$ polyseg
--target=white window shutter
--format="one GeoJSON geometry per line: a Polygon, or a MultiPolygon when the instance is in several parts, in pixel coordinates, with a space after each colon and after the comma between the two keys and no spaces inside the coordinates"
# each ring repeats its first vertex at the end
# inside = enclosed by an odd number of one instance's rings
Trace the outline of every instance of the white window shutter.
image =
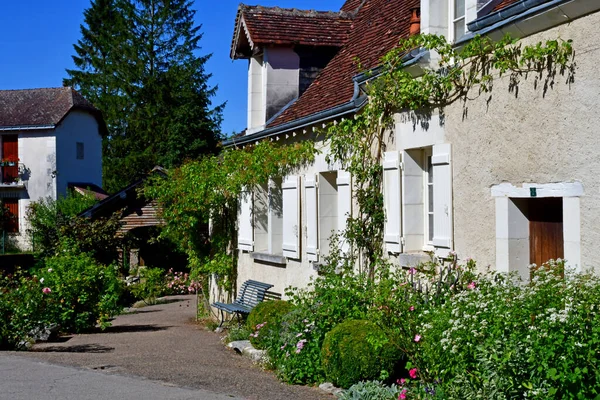
{"type": "Polygon", "coordinates": [[[306,247],[307,259],[310,261],[318,261],[318,203],[317,182],[316,177],[313,173],[309,175],[305,175],[305,199],[304,197],[306,208],[306,247]]]}
{"type": "MultiPolygon", "coordinates": [[[[352,194],[351,175],[348,171],[339,170],[337,174],[337,178],[336,182],[338,191],[338,233],[342,233],[346,228],[346,221],[352,214],[352,194]]],[[[349,251],[349,242],[340,236],[341,250],[346,253],[349,251]]]]}
{"type": "Polygon", "coordinates": [[[384,240],[386,251],[390,253],[402,253],[401,232],[401,184],[400,161],[400,153],[396,151],[384,153],[383,168],[383,188],[385,217],[384,236],[384,240]]]}
{"type": "Polygon", "coordinates": [[[432,153],[433,180],[434,214],[434,227],[433,244],[435,247],[452,248],[452,240],[453,236],[452,227],[452,180],[451,157],[451,144],[439,144],[433,146],[432,153]]]}
{"type": "Polygon", "coordinates": [[[238,249],[246,251],[253,251],[253,246],[254,242],[253,237],[253,214],[252,210],[253,202],[253,195],[252,191],[243,191],[240,196],[238,215],[238,249]]]}
{"type": "Polygon", "coordinates": [[[283,256],[296,259],[300,258],[300,219],[299,176],[289,176],[284,179],[282,186],[283,218],[283,242],[282,244],[283,256]]]}

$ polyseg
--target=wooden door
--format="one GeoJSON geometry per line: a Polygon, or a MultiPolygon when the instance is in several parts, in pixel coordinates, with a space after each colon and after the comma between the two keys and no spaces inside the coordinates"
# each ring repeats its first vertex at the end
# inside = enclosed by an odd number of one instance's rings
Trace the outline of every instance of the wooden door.
{"type": "Polygon", "coordinates": [[[539,266],[551,259],[564,258],[564,252],[563,221],[562,202],[562,198],[541,198],[539,199],[531,199],[529,203],[530,257],[530,263],[534,263],[539,266]]]}
{"type": "Polygon", "coordinates": [[[2,183],[9,183],[16,182],[18,177],[18,139],[17,135],[2,135],[2,160],[7,161],[11,161],[16,164],[13,166],[6,166],[2,167],[2,183]]]}

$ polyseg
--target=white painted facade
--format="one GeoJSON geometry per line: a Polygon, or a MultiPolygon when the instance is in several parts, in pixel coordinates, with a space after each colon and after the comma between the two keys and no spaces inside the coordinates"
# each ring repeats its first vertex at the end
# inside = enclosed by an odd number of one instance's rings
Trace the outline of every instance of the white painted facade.
{"type": "MultiPolygon", "coordinates": [[[[581,17],[580,13],[600,10],[600,3],[592,7],[587,0],[572,0],[558,8],[489,32],[493,39],[510,32],[524,38],[524,44],[549,39],[573,39],[576,54],[577,70],[574,84],[566,85],[562,76],[545,95],[524,79],[518,97],[508,91],[508,78],[495,82],[492,102],[481,99],[468,102],[466,117],[461,103],[446,108],[443,119],[436,112],[426,120],[411,113],[397,114],[382,166],[384,173],[384,199],[387,218],[384,242],[389,257],[404,266],[427,260],[430,252],[442,257],[454,250],[460,259],[474,258],[482,269],[488,266],[499,271],[519,273],[524,279],[528,279],[529,251],[529,220],[515,205],[518,199],[531,198],[531,188],[536,188],[536,197],[561,197],[562,201],[564,255],[568,265],[578,270],[597,268],[595,245],[600,239],[600,160],[597,149],[600,144],[596,130],[600,123],[597,112],[600,81],[596,72],[596,46],[600,16],[597,12],[581,17]],[[566,10],[577,17],[565,25],[566,10]]],[[[327,253],[330,234],[345,226],[345,219],[352,208],[350,176],[325,162],[326,146],[321,142],[316,143],[322,149],[314,164],[282,179],[293,183],[298,190],[291,196],[282,196],[283,224],[281,243],[299,243],[298,252],[291,254],[276,246],[260,244],[275,240],[279,232],[261,228],[260,221],[273,221],[270,189],[246,198],[243,202],[239,223],[239,243],[238,284],[251,279],[272,283],[276,292],[283,293],[287,286],[304,287],[316,273],[315,268],[327,253]]],[[[452,38],[455,19],[451,12],[456,0],[421,0],[421,29],[423,33],[437,33],[452,38]]],[[[293,132],[285,132],[277,138],[282,141],[319,140],[311,133],[311,126],[293,132]]],[[[477,0],[465,0],[464,9],[465,24],[477,17],[477,0]]],[[[436,61],[434,55],[421,59],[421,66],[431,66],[436,61]]]]}
{"type": "Polygon", "coordinates": [[[269,47],[264,49],[262,53],[249,58],[248,65],[248,102],[247,135],[263,130],[266,122],[291,101],[298,97],[299,91],[300,56],[291,48],[269,47]]]}
{"type": "Polygon", "coordinates": [[[16,185],[0,185],[0,196],[18,197],[19,221],[19,233],[14,235],[14,239],[19,246],[24,249],[31,248],[26,233],[28,227],[26,217],[27,211],[30,203],[45,197],[57,198],[66,195],[68,182],[84,182],[102,186],[102,141],[97,120],[90,114],[83,111],[71,110],[55,129],[31,129],[0,131],[0,135],[18,135],[18,150],[20,174],[20,182],[16,185]],[[83,143],[84,154],[82,159],[77,159],[77,143],[83,143]]]}

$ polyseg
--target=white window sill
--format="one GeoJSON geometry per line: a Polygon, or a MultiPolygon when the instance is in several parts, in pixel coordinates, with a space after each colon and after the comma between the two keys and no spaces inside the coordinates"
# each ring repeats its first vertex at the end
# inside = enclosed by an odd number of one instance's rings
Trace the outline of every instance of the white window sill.
{"type": "Polygon", "coordinates": [[[268,253],[256,252],[251,252],[250,255],[255,261],[260,261],[269,263],[274,264],[283,265],[287,265],[287,258],[281,255],[272,254],[268,253]]]}

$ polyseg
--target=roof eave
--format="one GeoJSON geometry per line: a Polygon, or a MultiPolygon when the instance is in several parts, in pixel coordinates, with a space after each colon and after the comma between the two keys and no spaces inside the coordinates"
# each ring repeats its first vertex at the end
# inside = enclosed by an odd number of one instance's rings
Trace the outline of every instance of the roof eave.
{"type": "MultiPolygon", "coordinates": [[[[377,78],[382,72],[382,67],[378,66],[366,72],[357,75],[352,78],[354,83],[354,92],[351,100],[329,109],[320,111],[307,116],[248,135],[238,138],[232,138],[223,142],[223,148],[231,147],[243,145],[285,133],[339,118],[359,111],[367,104],[367,95],[361,95],[360,87],[367,82],[377,78]]],[[[405,68],[417,64],[420,59],[428,53],[425,51],[420,51],[416,54],[411,52],[404,57],[405,61],[400,68],[405,68]]],[[[286,106],[289,107],[294,101],[286,106]]]]}
{"type": "Polygon", "coordinates": [[[483,16],[467,24],[469,33],[461,38],[457,43],[465,42],[471,39],[476,34],[483,34],[498,28],[509,23],[557,6],[572,0],[521,0],[502,9],[483,16]]]}
{"type": "Polygon", "coordinates": [[[11,126],[0,126],[0,131],[11,131],[32,130],[51,130],[56,128],[56,125],[50,125],[46,124],[48,125],[33,125],[11,126]]]}

